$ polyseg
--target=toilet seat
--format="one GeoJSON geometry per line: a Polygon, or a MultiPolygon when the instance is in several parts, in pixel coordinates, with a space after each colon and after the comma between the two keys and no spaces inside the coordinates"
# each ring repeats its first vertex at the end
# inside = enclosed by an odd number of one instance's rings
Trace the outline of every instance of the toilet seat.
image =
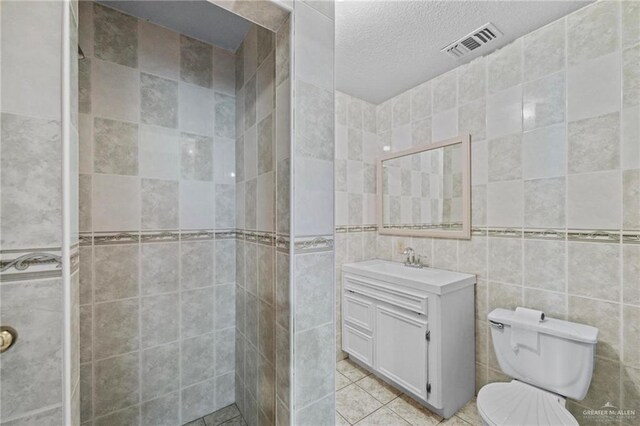
{"type": "Polygon", "coordinates": [[[578,426],[578,422],[565,407],[564,399],[560,396],[513,379],[510,383],[494,383],[486,385],[479,392],[477,398],[478,411],[485,422],[490,425],[497,426],[578,426]]]}

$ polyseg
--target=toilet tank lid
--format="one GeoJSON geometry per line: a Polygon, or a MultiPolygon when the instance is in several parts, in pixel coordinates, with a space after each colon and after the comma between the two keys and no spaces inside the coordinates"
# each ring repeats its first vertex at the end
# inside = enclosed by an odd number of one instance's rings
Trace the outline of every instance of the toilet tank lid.
{"type": "Polygon", "coordinates": [[[594,344],[597,343],[598,329],[594,327],[586,325],[552,318],[548,318],[538,323],[534,323],[523,321],[515,315],[515,311],[498,308],[488,314],[488,319],[492,321],[511,326],[516,325],[520,327],[555,336],[581,342],[594,344]]]}

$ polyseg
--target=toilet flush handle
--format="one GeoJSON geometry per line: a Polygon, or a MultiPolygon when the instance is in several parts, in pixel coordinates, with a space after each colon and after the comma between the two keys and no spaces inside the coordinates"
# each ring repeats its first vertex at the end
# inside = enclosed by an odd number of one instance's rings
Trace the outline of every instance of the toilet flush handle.
{"type": "Polygon", "coordinates": [[[488,320],[490,325],[499,329],[503,329],[505,324],[491,320],[488,320]]]}

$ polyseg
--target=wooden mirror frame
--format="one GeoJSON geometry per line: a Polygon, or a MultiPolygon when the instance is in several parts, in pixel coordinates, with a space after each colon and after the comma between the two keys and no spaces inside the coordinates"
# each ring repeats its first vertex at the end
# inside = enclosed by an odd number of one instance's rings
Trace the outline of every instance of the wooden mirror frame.
{"type": "Polygon", "coordinates": [[[382,235],[388,235],[443,238],[460,239],[470,239],[471,235],[471,167],[470,134],[464,134],[456,137],[433,143],[420,145],[412,148],[397,152],[386,154],[378,158],[377,163],[377,174],[376,178],[377,184],[377,215],[378,233],[382,235]],[[402,229],[384,228],[383,223],[383,161],[385,161],[449,146],[457,144],[461,144],[462,186],[462,228],[453,230],[435,229],[402,229]]]}

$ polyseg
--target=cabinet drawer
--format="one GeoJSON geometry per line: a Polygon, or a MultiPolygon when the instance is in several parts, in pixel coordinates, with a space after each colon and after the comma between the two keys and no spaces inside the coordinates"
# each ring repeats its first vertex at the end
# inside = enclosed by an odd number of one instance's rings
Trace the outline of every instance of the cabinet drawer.
{"type": "Polygon", "coordinates": [[[374,311],[375,307],[372,302],[365,299],[350,291],[345,291],[343,302],[343,316],[344,320],[371,333],[373,332],[374,311]]]}
{"type": "Polygon", "coordinates": [[[373,366],[373,338],[345,324],[343,326],[343,332],[342,341],[343,350],[351,356],[356,358],[360,361],[368,366],[373,366]]]}
{"type": "Polygon", "coordinates": [[[395,306],[425,316],[428,314],[428,297],[426,294],[417,292],[410,289],[402,289],[384,282],[345,273],[343,281],[345,292],[351,291],[363,296],[395,306]]]}

